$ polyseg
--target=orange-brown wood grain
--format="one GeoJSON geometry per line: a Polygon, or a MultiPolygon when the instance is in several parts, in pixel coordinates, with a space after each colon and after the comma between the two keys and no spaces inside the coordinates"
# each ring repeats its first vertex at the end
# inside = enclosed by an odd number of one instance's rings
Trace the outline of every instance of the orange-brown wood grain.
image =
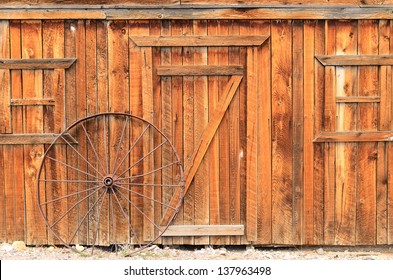
{"type": "Polygon", "coordinates": [[[281,22],[273,22],[271,29],[272,59],[272,244],[293,244],[293,191],[292,187],[293,181],[293,162],[285,160],[292,157],[292,129],[291,120],[293,111],[292,108],[292,81],[293,77],[292,72],[292,56],[290,51],[292,42],[292,21],[285,21],[281,22]]]}

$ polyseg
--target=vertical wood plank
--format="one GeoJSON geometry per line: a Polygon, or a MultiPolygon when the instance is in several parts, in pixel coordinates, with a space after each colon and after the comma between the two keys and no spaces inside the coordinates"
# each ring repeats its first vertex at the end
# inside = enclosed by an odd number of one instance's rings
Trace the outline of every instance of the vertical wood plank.
{"type": "Polygon", "coordinates": [[[307,86],[307,80],[305,77],[309,61],[305,61],[306,51],[310,52],[311,39],[313,39],[310,33],[306,33],[306,28],[302,21],[295,20],[293,23],[292,41],[293,49],[292,53],[293,57],[293,116],[293,191],[293,226],[292,230],[295,244],[303,244],[303,227],[304,225],[304,233],[306,241],[308,236],[313,235],[312,223],[303,225],[303,203],[304,203],[304,214],[305,218],[313,215],[312,208],[308,200],[310,194],[312,199],[312,192],[310,193],[310,189],[304,189],[303,181],[307,180],[312,173],[303,173],[305,169],[305,154],[307,147],[304,145],[306,140],[304,135],[307,131],[306,122],[306,109],[303,104],[308,102],[302,88],[307,86]],[[305,42],[303,41],[310,39],[310,41],[305,42]]]}
{"type": "MultiPolygon", "coordinates": [[[[4,241],[10,242],[15,241],[17,229],[16,226],[16,207],[18,207],[15,202],[16,197],[14,181],[14,167],[12,163],[14,162],[14,148],[10,146],[5,146],[0,148],[1,150],[1,166],[2,178],[1,183],[2,187],[0,191],[2,195],[2,219],[5,222],[2,234],[4,234],[4,241]],[[9,163],[4,165],[3,158],[9,163]]],[[[11,81],[10,70],[5,69],[0,71],[0,98],[1,102],[0,109],[0,133],[7,133],[11,132],[11,111],[9,105],[11,94],[11,81]]],[[[0,57],[6,58],[10,58],[11,52],[10,41],[11,37],[10,30],[10,25],[8,21],[0,21],[0,57]]]]}
{"type": "Polygon", "coordinates": [[[272,22],[271,38],[272,42],[272,152],[273,156],[272,163],[272,244],[293,244],[292,226],[293,204],[293,194],[292,187],[293,183],[292,152],[292,125],[291,121],[292,115],[292,59],[291,55],[292,43],[292,25],[291,21],[272,22]]]}
{"type": "MultiPolygon", "coordinates": [[[[183,88],[184,134],[183,138],[184,144],[184,169],[189,164],[194,150],[194,144],[199,143],[194,141],[194,127],[195,123],[194,116],[194,103],[196,96],[194,96],[194,77],[190,76],[185,76],[183,79],[183,88]]],[[[184,224],[194,224],[195,205],[194,207],[195,199],[195,181],[193,181],[184,199],[184,224]]],[[[183,66],[194,64],[194,47],[183,47],[183,66]]],[[[183,35],[193,35],[193,21],[185,21],[183,27],[183,35]]],[[[185,244],[194,244],[194,237],[184,237],[183,240],[185,244]]]]}
{"type": "MultiPolygon", "coordinates": [[[[387,146],[387,177],[388,181],[387,194],[387,213],[388,217],[387,224],[387,234],[388,244],[393,244],[393,184],[392,186],[393,178],[393,146],[391,142],[387,146]]],[[[391,91],[393,83],[392,68],[390,67],[387,72],[388,77],[387,80],[387,88],[391,91]]],[[[389,24],[390,34],[389,38],[390,43],[390,54],[393,54],[393,49],[391,46],[393,46],[393,38],[392,34],[393,26],[393,21],[391,20],[389,24]]],[[[390,110],[387,114],[389,117],[389,124],[390,130],[393,129],[392,119],[393,115],[392,108],[393,108],[391,104],[390,110]]],[[[389,104],[387,106],[389,109],[389,104]]],[[[390,95],[390,99],[392,98],[390,95]]]]}
{"type": "MultiPolygon", "coordinates": [[[[209,224],[209,180],[208,157],[205,157],[202,162],[194,178],[195,186],[195,224],[209,224]]],[[[196,97],[194,100],[194,143],[198,143],[208,122],[208,101],[207,76],[196,76],[194,79],[194,96],[196,97]]],[[[194,65],[207,65],[207,47],[197,47],[194,52],[194,65]]],[[[204,20],[195,20],[193,23],[194,35],[201,35],[199,36],[207,35],[207,22],[204,20]]],[[[209,244],[209,237],[195,237],[194,239],[195,245],[204,244],[209,244]]]]}
{"type": "MultiPolygon", "coordinates": [[[[26,208],[27,244],[42,244],[47,242],[46,226],[37,208],[36,181],[37,173],[44,151],[43,145],[26,145],[24,149],[24,158],[26,197],[26,208]]],[[[42,28],[41,21],[23,21],[21,34],[22,44],[22,58],[42,58],[42,28]]],[[[23,98],[43,98],[43,86],[42,82],[43,78],[41,70],[22,70],[23,86],[23,98]]],[[[24,117],[24,133],[43,133],[43,113],[42,108],[34,108],[25,108],[24,117]]]]}
{"type": "Polygon", "coordinates": [[[108,61],[107,54],[108,56],[108,42],[107,44],[108,37],[107,33],[106,22],[101,21],[97,21],[97,53],[97,66],[96,64],[97,70],[97,108],[98,112],[105,112],[109,110],[108,105],[108,61]]]}
{"type": "Polygon", "coordinates": [[[258,148],[257,136],[258,124],[257,120],[258,114],[258,85],[257,81],[258,67],[258,52],[256,47],[248,47],[247,50],[247,179],[246,183],[247,187],[246,199],[247,207],[246,211],[247,215],[246,222],[246,231],[247,241],[257,241],[257,200],[258,160],[257,162],[258,148]]]}
{"type": "MultiPolygon", "coordinates": [[[[336,244],[355,244],[356,204],[356,179],[358,152],[356,143],[338,143],[336,146],[336,208],[335,216],[336,222],[336,244]]],[[[345,21],[336,23],[336,55],[352,54],[356,54],[357,44],[357,21],[345,21]]],[[[336,67],[336,96],[357,96],[357,67],[336,67]]],[[[337,105],[337,125],[336,127],[338,131],[346,131],[357,130],[356,114],[357,104],[342,104],[337,105]]]]}
{"type": "MultiPolygon", "coordinates": [[[[358,147],[357,191],[356,204],[356,244],[363,245],[369,245],[376,244],[376,208],[377,156],[377,143],[360,143],[358,147]]],[[[362,20],[358,22],[358,54],[378,54],[378,47],[379,41],[377,20],[362,20]]],[[[358,68],[359,90],[359,96],[374,96],[379,94],[379,74],[377,66],[362,66],[358,68]]],[[[378,105],[374,103],[358,104],[358,130],[376,130],[378,123],[378,105]]]]}
{"type": "MultiPolygon", "coordinates": [[[[64,70],[53,70],[44,70],[44,98],[53,98],[55,101],[55,106],[50,108],[46,107],[43,108],[44,112],[44,132],[52,133],[55,132],[60,133],[64,128],[64,100],[65,96],[64,87],[64,70]]],[[[64,58],[64,21],[43,21],[43,58],[64,58]]],[[[46,187],[48,191],[46,195],[48,201],[53,197],[61,197],[67,195],[67,184],[62,182],[54,183],[50,182],[46,182],[46,187]]],[[[65,199],[57,203],[47,205],[47,212],[48,218],[52,223],[67,211],[67,204],[65,199]]],[[[48,177],[63,180],[67,179],[65,166],[57,165],[53,162],[51,162],[52,165],[45,170],[48,177]]],[[[66,161],[66,149],[56,145],[49,156],[56,158],[64,162],[66,161]]],[[[61,233],[60,237],[65,239],[68,232],[68,226],[67,217],[66,217],[56,226],[56,230],[61,233]]],[[[51,244],[58,242],[52,234],[48,234],[48,242],[51,244]]]]}
{"type": "MultiPolygon", "coordinates": [[[[152,48],[147,47],[142,49],[143,62],[142,75],[142,92],[143,118],[153,123],[153,71],[152,48]]],[[[144,206],[144,212],[146,216],[144,219],[144,240],[149,241],[154,240],[154,235],[155,229],[153,224],[148,220],[154,221],[154,204],[152,200],[144,199],[143,208],[144,206]]],[[[150,151],[155,147],[153,141],[154,134],[148,133],[144,139],[144,155],[150,151]]],[[[154,157],[149,157],[144,161],[143,168],[143,173],[146,173],[154,169],[154,157]]],[[[147,197],[153,198],[155,188],[144,188],[144,195],[147,197]]],[[[151,176],[144,176],[144,183],[146,184],[153,183],[151,176]]]]}
{"type": "MultiPolygon", "coordinates": [[[[388,143],[378,143],[377,172],[376,201],[376,244],[387,244],[388,240],[387,227],[388,229],[387,218],[387,201],[388,179],[388,165],[387,167],[388,147],[392,144],[388,143]]],[[[390,122],[392,106],[391,89],[391,66],[380,66],[379,83],[380,95],[381,101],[379,107],[380,113],[378,125],[378,130],[390,130],[391,128],[390,122]]],[[[390,54],[390,21],[386,20],[379,20],[379,55],[390,54]]]]}
{"type": "MultiPolygon", "coordinates": [[[[162,100],[161,98],[162,106],[162,130],[165,135],[171,139],[173,138],[173,126],[172,95],[172,77],[161,77],[162,100]]],[[[171,47],[161,48],[161,65],[171,65],[171,47]]],[[[173,162],[173,157],[172,152],[168,149],[162,149],[162,165],[166,165],[173,162]]],[[[173,170],[169,168],[162,171],[162,184],[171,184],[173,176],[173,170]]],[[[171,22],[165,19],[162,23],[161,35],[171,35],[171,22]]],[[[167,204],[170,202],[173,192],[171,188],[164,188],[163,191],[163,202],[167,204]]],[[[164,244],[168,245],[173,243],[173,238],[169,237],[163,239],[164,244]]]]}
{"type": "Polygon", "coordinates": [[[8,163],[4,164],[3,169],[4,174],[3,176],[4,188],[3,192],[5,196],[3,209],[5,214],[5,222],[6,220],[5,229],[6,237],[4,241],[11,243],[16,240],[16,233],[17,229],[16,220],[16,208],[20,205],[16,205],[15,188],[14,178],[17,176],[14,172],[14,148],[9,146],[5,146],[0,148],[5,159],[8,163]]]}
{"type": "MultiPolygon", "coordinates": [[[[324,196],[324,240],[325,244],[335,244],[335,188],[336,184],[335,165],[335,144],[327,143],[323,145],[324,153],[324,189],[325,187],[324,196]]],[[[335,87],[336,89],[335,68],[330,66],[325,68],[325,94],[324,99],[325,103],[325,107],[323,115],[324,121],[322,129],[326,131],[335,131],[336,125],[336,104],[335,100],[336,94],[335,87]]],[[[336,52],[336,25],[334,21],[325,21],[325,30],[326,34],[325,41],[326,48],[325,51],[327,55],[334,55],[336,52]]]]}
{"type": "Polygon", "coordinates": [[[98,81],[97,77],[98,73],[97,72],[98,64],[97,60],[99,54],[98,53],[97,41],[99,40],[97,37],[97,20],[87,20],[86,23],[86,85],[87,107],[87,114],[91,115],[99,112],[98,105],[98,96],[97,87],[98,81]]]}
{"type": "MultiPolygon", "coordinates": [[[[76,88],[77,116],[77,120],[86,117],[87,109],[86,82],[86,28],[84,20],[79,20],[76,22],[75,37],[75,44],[76,56],[79,60],[76,64],[76,80],[75,84],[76,88]]],[[[82,223],[78,231],[75,242],[82,244],[87,244],[89,221],[88,219],[82,220],[84,216],[88,211],[88,203],[83,203],[79,208],[80,210],[78,214],[79,215],[78,224],[82,223]]],[[[86,159],[87,153],[87,140],[82,129],[79,133],[78,144],[81,147],[79,151],[86,159]]],[[[88,170],[88,166],[84,160],[80,157],[77,157],[77,165],[80,170],[88,170]]],[[[87,177],[79,171],[78,178],[82,180],[87,180],[87,177]]],[[[75,156],[75,152],[70,154],[75,156]]],[[[76,186],[79,188],[82,186],[76,186]]]]}
{"type": "MultiPolygon", "coordinates": [[[[210,224],[215,225],[220,224],[220,204],[219,199],[220,195],[219,184],[219,137],[217,132],[212,140],[208,151],[209,159],[209,185],[210,189],[209,194],[209,210],[210,224]]],[[[218,76],[209,76],[208,79],[209,117],[209,121],[211,120],[211,116],[216,108],[219,96],[218,87],[218,76]]],[[[208,65],[219,65],[219,47],[208,47],[208,65]]],[[[218,34],[218,20],[208,20],[208,34],[215,36],[218,34]]],[[[220,239],[219,237],[210,237],[210,245],[218,244],[220,239]]]]}
{"type": "MultiPolygon", "coordinates": [[[[230,176],[229,180],[230,194],[230,224],[240,224],[240,149],[239,120],[240,98],[239,90],[233,98],[228,110],[229,118],[229,160],[230,176]]],[[[240,51],[239,47],[229,47],[229,64],[234,65],[240,65],[240,51]]],[[[233,36],[239,35],[240,29],[238,21],[232,21],[232,24],[229,30],[229,34],[233,36]]],[[[236,245],[240,244],[240,237],[232,235],[230,243],[232,245],[236,245]]]]}
{"type": "MultiPolygon", "coordinates": [[[[258,110],[257,121],[258,125],[257,134],[257,143],[258,147],[257,158],[257,189],[258,196],[257,203],[257,232],[258,234],[256,243],[271,244],[272,236],[271,228],[272,224],[271,179],[272,181],[271,132],[271,49],[270,42],[265,42],[262,46],[258,48],[258,90],[257,94],[258,104],[258,110]]],[[[264,35],[270,35],[270,21],[260,21],[254,30],[253,34],[264,35]]]]}
{"type": "MultiPolygon", "coordinates": [[[[130,42],[129,64],[130,72],[130,87],[129,91],[130,97],[129,103],[131,115],[132,114],[139,116],[143,116],[142,80],[142,74],[143,62],[142,49],[136,46],[134,43],[130,42]]],[[[134,230],[133,234],[135,234],[134,242],[138,241],[143,241],[143,228],[144,220],[140,212],[133,207],[131,210],[131,225],[133,226],[134,230]]],[[[149,33],[149,22],[141,20],[142,21],[129,21],[129,35],[145,35],[149,33]]],[[[131,154],[130,162],[135,162],[143,156],[143,151],[138,144],[131,154]]],[[[131,195],[131,200],[136,207],[142,208],[143,206],[144,199],[139,196],[131,195]]],[[[142,132],[142,128],[136,128],[131,132],[132,136],[131,138],[135,140],[142,132]]],[[[136,187],[135,191],[139,193],[143,193],[143,187],[136,187]]],[[[139,170],[140,166],[139,164],[134,171],[137,175],[138,171],[142,174],[143,170],[139,170]]]]}
{"type": "MultiPolygon", "coordinates": [[[[64,100],[65,96],[64,87],[64,70],[55,69],[53,70],[44,70],[44,98],[53,98],[55,101],[55,106],[48,106],[43,108],[44,112],[44,132],[53,133],[61,133],[64,129],[64,100]]],[[[43,21],[43,58],[64,58],[64,21],[43,21]]]]}
{"type": "MultiPolygon", "coordinates": [[[[229,210],[230,206],[229,179],[230,175],[229,158],[229,117],[228,112],[226,112],[219,127],[219,156],[220,160],[219,171],[220,172],[219,176],[220,184],[219,188],[220,192],[220,224],[229,224],[230,214],[229,210]]],[[[229,62],[229,51],[228,47],[221,47],[219,50],[219,65],[227,65],[229,62]]],[[[230,22],[226,20],[223,20],[218,22],[218,35],[224,36],[229,34],[229,26],[230,22]]],[[[228,81],[228,77],[222,75],[219,79],[219,99],[223,93],[228,81]]],[[[230,237],[221,237],[220,242],[222,244],[230,244],[230,237]]]]}
{"type": "MultiPolygon", "coordinates": [[[[65,72],[65,112],[66,110],[65,121],[67,126],[77,120],[77,106],[76,83],[76,65],[74,64],[65,72]]],[[[65,26],[64,33],[65,57],[76,57],[76,35],[77,21],[72,20],[68,21],[65,21],[65,26]]],[[[76,230],[78,225],[73,221],[78,221],[78,215],[77,211],[72,211],[69,216],[68,229],[67,236],[72,236],[76,230]]],[[[74,166],[76,166],[76,159],[72,154],[73,152],[71,147],[67,147],[67,161],[74,166]]],[[[67,178],[70,180],[77,179],[77,173],[73,170],[67,168],[67,178]]],[[[67,199],[67,203],[71,208],[78,200],[78,196],[73,196],[67,199]]],[[[74,193],[78,191],[73,184],[67,184],[67,189],[68,193],[74,193]]]]}
{"type": "MultiPolygon", "coordinates": [[[[0,133],[11,133],[11,114],[9,104],[11,96],[11,88],[10,71],[6,69],[0,69],[0,100],[2,101],[0,104],[0,133]]],[[[1,20],[0,23],[0,58],[10,58],[10,32],[9,21],[1,20]]]]}
{"type": "MultiPolygon", "coordinates": [[[[175,75],[172,79],[172,85],[173,119],[173,143],[176,150],[182,159],[183,153],[183,77],[179,76],[175,77],[175,75]]],[[[182,65],[183,61],[183,47],[172,47],[172,65],[182,65]]],[[[171,35],[175,36],[179,36],[183,34],[183,28],[182,28],[185,23],[184,21],[172,21],[171,35]]],[[[175,224],[184,224],[183,217],[184,211],[182,209],[177,216],[175,220],[175,224]]],[[[183,237],[173,237],[173,244],[183,244],[183,237]]],[[[179,169],[174,169],[174,177],[181,175],[175,172],[179,169]]]]}
{"type": "Polygon", "coordinates": [[[3,148],[4,147],[0,146],[0,175],[2,175],[0,178],[0,202],[4,206],[0,207],[0,239],[5,241],[6,239],[7,241],[7,234],[6,229],[7,225],[6,214],[6,207],[5,186],[5,180],[3,179],[5,174],[4,165],[4,153],[3,148]]]}
{"type": "MultiPolygon", "coordinates": [[[[153,76],[152,76],[153,112],[153,121],[156,126],[161,129],[162,125],[161,112],[162,114],[161,105],[161,87],[160,78],[157,74],[155,70],[156,66],[161,64],[160,60],[161,56],[160,48],[153,48],[152,53],[153,76]]],[[[155,36],[159,36],[161,33],[161,23],[158,19],[154,21],[150,21],[150,35],[155,36]]],[[[160,204],[156,204],[154,208],[154,220],[157,224],[161,221],[163,208],[160,204]]],[[[154,153],[154,162],[155,166],[162,166],[162,151],[160,150],[154,153]]],[[[161,184],[162,180],[162,171],[157,171],[154,177],[154,184],[161,184]]],[[[162,188],[154,188],[154,199],[159,200],[160,202],[162,195],[162,188]]],[[[154,137],[154,146],[160,145],[161,138],[157,133],[154,137]]],[[[160,237],[156,242],[159,243],[163,243],[160,237]]],[[[157,229],[155,229],[155,234],[158,235],[159,233],[157,229]]]]}
{"type": "MultiPolygon", "coordinates": [[[[239,151],[238,160],[239,164],[240,204],[240,224],[246,225],[247,213],[247,165],[246,167],[247,161],[247,83],[245,78],[243,78],[243,82],[239,86],[239,92],[237,93],[239,97],[239,151]]],[[[246,35],[250,34],[250,21],[244,20],[239,22],[239,35],[246,35]]],[[[244,65],[246,70],[247,56],[247,47],[240,47],[240,56],[239,65],[244,65]]],[[[263,64],[266,68],[263,74],[270,73],[270,61],[263,60],[263,64]]],[[[270,21],[264,22],[265,33],[270,34],[270,21]]],[[[240,244],[248,244],[247,235],[243,235],[240,239],[240,244]]],[[[268,205],[269,201],[263,198],[263,206],[268,205]]],[[[268,83],[262,82],[264,87],[270,86],[270,78],[268,83]]],[[[264,50],[263,54],[266,54],[266,47],[270,44],[263,44],[264,50]]],[[[263,226],[263,232],[270,232],[264,229],[271,228],[263,226]]],[[[268,139],[270,142],[269,134],[266,134],[264,139],[268,139]]],[[[269,180],[262,186],[269,186],[269,180]]],[[[262,80],[267,75],[262,75],[262,80]]],[[[258,220],[258,226],[262,223],[258,220]]],[[[270,91],[268,91],[269,99],[270,97],[270,91]]],[[[254,32],[261,32],[258,29],[254,32]]],[[[270,59],[270,52],[268,49],[269,55],[270,59]]],[[[260,114],[261,118],[262,114],[260,114]]],[[[270,212],[269,217],[270,219],[270,212]]]]}
{"type": "MultiPolygon", "coordinates": [[[[111,111],[116,112],[129,112],[129,78],[128,67],[129,63],[128,54],[128,25],[127,21],[110,21],[108,24],[108,72],[109,106],[111,111]]],[[[125,209],[125,213],[129,213],[129,203],[121,196],[114,193],[112,201],[115,214],[114,220],[109,231],[114,241],[121,243],[128,243],[130,238],[129,234],[128,225],[122,212],[118,211],[121,207],[125,209]]],[[[109,152],[110,170],[114,170],[116,165],[114,161],[118,148],[121,155],[128,151],[128,131],[124,136],[121,143],[119,143],[124,125],[122,122],[109,122],[109,152]]],[[[137,165],[134,169],[138,169],[137,174],[143,174],[143,167],[137,165]]],[[[123,165],[128,165],[127,159],[123,165]]],[[[143,71],[141,67],[138,71],[143,71]]],[[[144,229],[145,224],[142,225],[144,229]]]]}
{"type": "MultiPolygon", "coordinates": [[[[98,113],[98,108],[97,73],[98,65],[97,61],[98,56],[97,31],[97,20],[86,20],[86,93],[86,109],[87,115],[98,113]]],[[[98,219],[101,222],[102,213],[101,208],[102,206],[100,202],[95,203],[99,198],[101,194],[97,193],[88,198],[88,208],[93,210],[88,215],[89,222],[88,235],[88,244],[97,244],[100,226],[98,223],[98,219]]],[[[98,170],[103,171],[94,153],[90,150],[86,155],[87,160],[98,170]]],[[[88,166],[90,174],[94,174],[98,175],[96,171],[92,167],[88,166]]],[[[92,130],[97,130],[98,128],[96,124],[90,126],[92,130]]]]}
{"type": "MultiPolygon", "coordinates": [[[[18,146],[14,146],[14,162],[13,162],[15,174],[20,174],[14,178],[15,187],[16,211],[16,225],[17,229],[15,238],[18,240],[25,240],[26,225],[25,223],[26,219],[25,206],[25,191],[24,168],[23,164],[19,164],[24,161],[24,150],[22,145],[18,146]]],[[[21,58],[21,21],[10,21],[10,31],[11,53],[11,58],[15,58],[17,59],[21,58]]],[[[22,74],[20,70],[11,70],[11,76],[12,84],[11,86],[12,98],[22,98],[23,93],[22,90],[22,74]]],[[[19,120],[23,120],[23,113],[22,108],[12,108],[12,127],[13,133],[23,133],[23,122],[19,120]]]]}
{"type": "MultiPolygon", "coordinates": [[[[324,235],[324,214],[325,204],[324,197],[325,193],[324,176],[324,144],[313,144],[313,150],[314,164],[313,169],[313,188],[314,196],[313,200],[314,208],[314,242],[317,244],[325,244],[324,235]]],[[[325,86],[325,69],[314,57],[314,97],[313,95],[314,102],[313,107],[314,105],[314,126],[313,135],[316,135],[323,130],[323,121],[325,86]]],[[[315,55],[325,54],[325,41],[326,36],[325,31],[325,21],[320,20],[315,23],[315,55]]]]}
{"type": "Polygon", "coordinates": [[[303,104],[304,112],[304,187],[304,244],[315,244],[315,217],[316,215],[315,210],[319,210],[314,207],[314,200],[315,196],[314,189],[314,145],[313,147],[314,131],[314,77],[315,73],[314,66],[315,44],[315,22],[306,22],[304,26],[304,100],[303,104]]]}
{"type": "MultiPolygon", "coordinates": [[[[103,21],[97,21],[96,28],[96,54],[97,88],[96,98],[97,98],[96,104],[98,112],[105,112],[109,111],[109,94],[108,85],[109,81],[108,53],[108,33],[107,22],[103,21]]],[[[106,198],[99,210],[101,212],[100,217],[100,222],[97,232],[91,232],[92,237],[89,232],[89,238],[95,238],[94,235],[98,234],[97,240],[97,244],[107,245],[109,238],[109,202],[106,198]]],[[[87,85],[88,91],[88,103],[91,98],[90,106],[88,105],[88,110],[94,110],[93,99],[94,101],[94,84],[89,85],[89,80],[87,85]]],[[[98,124],[94,124],[97,131],[100,131],[99,135],[101,135],[101,141],[103,140],[104,134],[103,126],[98,124]]],[[[99,145],[97,153],[102,156],[105,152],[105,149],[104,145],[99,145]]],[[[87,51],[87,59],[92,54],[88,54],[95,51],[87,51]]],[[[104,156],[100,158],[101,162],[105,162],[104,156]]],[[[87,34],[88,36],[90,27],[86,29],[87,34]]],[[[87,44],[88,46],[90,44],[88,39],[87,44]]],[[[107,164],[103,163],[104,167],[107,164]]]]}

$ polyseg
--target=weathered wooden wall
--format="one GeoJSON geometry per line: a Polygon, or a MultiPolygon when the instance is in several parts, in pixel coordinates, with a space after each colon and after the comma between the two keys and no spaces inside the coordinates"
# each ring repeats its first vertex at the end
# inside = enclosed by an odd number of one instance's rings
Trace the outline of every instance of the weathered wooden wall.
{"type": "MultiPolygon", "coordinates": [[[[368,245],[393,243],[393,170],[391,137],[392,123],[392,84],[391,57],[379,57],[392,54],[393,22],[388,20],[116,20],[1,20],[0,25],[0,58],[77,58],[69,68],[51,70],[29,69],[0,69],[1,122],[1,136],[13,134],[58,133],[68,124],[87,115],[108,111],[129,112],[153,121],[174,143],[186,166],[230,79],[229,75],[187,75],[157,74],[160,66],[223,65],[243,66],[242,81],[214,137],[186,195],[183,207],[174,224],[189,225],[245,225],[245,236],[165,237],[160,241],[165,244],[307,244],[368,245]],[[180,46],[137,46],[132,38],[138,36],[230,36],[259,35],[269,37],[261,46],[180,46]],[[55,104],[24,104],[26,99],[50,99],[55,104]],[[340,55],[356,55],[349,64],[340,55]]],[[[0,241],[24,240],[29,244],[44,244],[53,242],[36,207],[36,174],[46,144],[24,144],[6,145],[4,136],[0,148],[0,241]]]]}

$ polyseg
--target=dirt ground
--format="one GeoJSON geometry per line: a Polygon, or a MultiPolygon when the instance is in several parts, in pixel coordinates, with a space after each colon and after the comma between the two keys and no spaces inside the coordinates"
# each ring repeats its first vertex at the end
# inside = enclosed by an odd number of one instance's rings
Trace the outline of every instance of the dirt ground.
{"type": "Polygon", "coordinates": [[[65,247],[55,247],[51,246],[37,247],[24,247],[16,248],[10,244],[0,244],[0,260],[92,260],[96,259],[151,260],[249,260],[340,260],[393,260],[393,246],[361,247],[302,247],[280,248],[253,248],[242,246],[214,247],[210,246],[198,246],[162,247],[154,245],[147,248],[137,253],[133,253],[133,248],[126,246],[119,246],[116,251],[111,247],[95,248],[92,255],[92,248],[76,247],[80,252],[75,252],[65,247]]]}

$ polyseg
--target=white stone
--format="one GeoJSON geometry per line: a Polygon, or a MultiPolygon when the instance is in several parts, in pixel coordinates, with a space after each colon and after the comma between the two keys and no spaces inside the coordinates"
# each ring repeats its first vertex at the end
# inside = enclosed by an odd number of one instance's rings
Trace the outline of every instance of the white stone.
{"type": "Polygon", "coordinates": [[[84,251],[86,249],[84,247],[78,244],[75,246],[76,251],[79,252],[79,253],[84,251]]]}
{"type": "Polygon", "coordinates": [[[26,250],[26,246],[24,242],[22,241],[14,241],[12,245],[12,246],[15,250],[20,251],[26,250]]]}
{"type": "Polygon", "coordinates": [[[320,248],[316,250],[316,253],[320,255],[323,255],[324,253],[324,252],[323,248],[320,248]]]}

